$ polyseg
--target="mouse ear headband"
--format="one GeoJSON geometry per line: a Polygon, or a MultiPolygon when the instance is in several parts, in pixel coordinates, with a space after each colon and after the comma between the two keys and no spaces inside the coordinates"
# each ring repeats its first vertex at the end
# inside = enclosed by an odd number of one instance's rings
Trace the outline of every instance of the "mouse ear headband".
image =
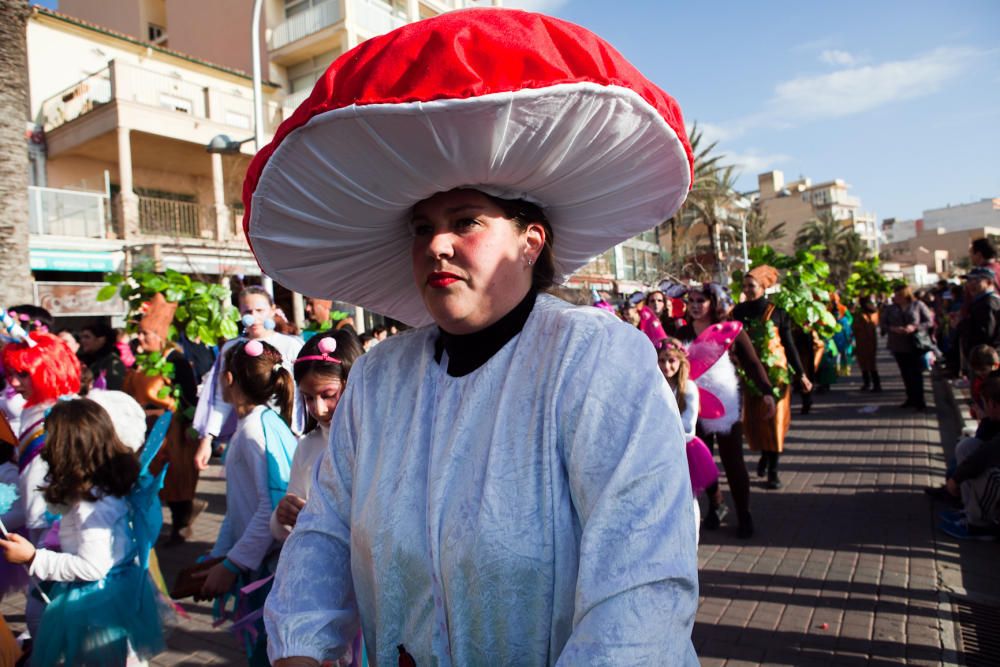
{"type": "Polygon", "coordinates": [[[339,358],[332,356],[337,346],[336,340],[331,337],[325,337],[318,342],[318,346],[320,354],[316,355],[311,355],[301,356],[296,359],[294,363],[298,363],[308,361],[321,361],[338,364],[342,363],[339,358]]]}

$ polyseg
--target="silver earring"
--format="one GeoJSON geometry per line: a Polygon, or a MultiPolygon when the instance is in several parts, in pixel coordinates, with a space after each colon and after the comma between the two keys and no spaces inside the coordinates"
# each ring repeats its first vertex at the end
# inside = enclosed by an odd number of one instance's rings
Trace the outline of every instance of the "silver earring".
{"type": "Polygon", "coordinates": [[[527,264],[528,266],[532,266],[534,262],[534,259],[529,257],[527,259],[527,264]]]}

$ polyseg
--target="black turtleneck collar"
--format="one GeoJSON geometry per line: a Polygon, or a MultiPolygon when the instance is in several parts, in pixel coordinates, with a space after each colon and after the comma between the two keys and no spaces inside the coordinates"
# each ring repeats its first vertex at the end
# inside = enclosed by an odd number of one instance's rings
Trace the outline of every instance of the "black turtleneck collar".
{"type": "Polygon", "coordinates": [[[439,328],[439,335],[435,343],[435,361],[440,364],[444,351],[448,352],[448,363],[447,374],[453,377],[461,377],[467,375],[482,366],[508,342],[522,330],[533,308],[538,292],[532,288],[521,302],[496,322],[481,330],[473,333],[462,335],[451,334],[439,328]]]}

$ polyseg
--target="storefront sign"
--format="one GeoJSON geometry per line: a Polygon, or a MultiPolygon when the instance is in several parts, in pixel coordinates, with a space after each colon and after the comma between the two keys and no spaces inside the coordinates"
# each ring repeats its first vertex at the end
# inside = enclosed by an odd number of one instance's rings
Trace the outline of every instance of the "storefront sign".
{"type": "Polygon", "coordinates": [[[35,270],[109,272],[116,271],[120,261],[121,253],[93,251],[81,251],[50,249],[39,249],[31,248],[30,253],[30,269],[35,270]]]}
{"type": "Polygon", "coordinates": [[[54,316],[123,316],[127,311],[126,303],[117,296],[107,301],[97,301],[97,294],[105,283],[35,282],[35,303],[46,309],[54,316]]]}

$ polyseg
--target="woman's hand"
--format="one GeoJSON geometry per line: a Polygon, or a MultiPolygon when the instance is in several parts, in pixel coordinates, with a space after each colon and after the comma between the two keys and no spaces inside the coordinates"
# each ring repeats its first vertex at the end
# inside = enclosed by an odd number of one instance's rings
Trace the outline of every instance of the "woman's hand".
{"type": "Polygon", "coordinates": [[[765,408],[765,419],[769,419],[773,418],[776,412],[776,407],[775,398],[770,395],[763,396],[763,401],[765,408]]]}
{"type": "Polygon", "coordinates": [[[902,327],[903,331],[903,333],[907,333],[907,334],[916,332],[918,328],[915,324],[909,324],[904,327],[902,327]]]}
{"type": "Polygon", "coordinates": [[[195,466],[200,471],[207,469],[212,452],[212,448],[213,436],[205,436],[200,441],[194,457],[195,466]]]}
{"type": "Polygon", "coordinates": [[[306,504],[305,500],[293,494],[287,494],[279,503],[276,509],[276,517],[279,523],[287,526],[294,527],[297,521],[297,517],[301,510],[306,504]]]}
{"type": "Polygon", "coordinates": [[[947,490],[952,496],[959,497],[961,493],[959,485],[951,478],[946,479],[946,486],[947,490]]]}
{"type": "Polygon", "coordinates": [[[813,384],[807,376],[803,375],[800,379],[801,390],[805,393],[810,393],[813,388],[813,384]]]}
{"type": "Polygon", "coordinates": [[[3,551],[7,561],[13,564],[30,564],[33,560],[37,550],[31,542],[19,534],[15,533],[8,533],[5,539],[0,539],[0,547],[3,551]]]}
{"type": "Polygon", "coordinates": [[[203,572],[199,572],[192,575],[193,578],[205,578],[200,594],[195,596],[195,601],[214,599],[230,591],[235,583],[237,577],[236,573],[232,572],[220,562],[208,570],[203,572]]]}

